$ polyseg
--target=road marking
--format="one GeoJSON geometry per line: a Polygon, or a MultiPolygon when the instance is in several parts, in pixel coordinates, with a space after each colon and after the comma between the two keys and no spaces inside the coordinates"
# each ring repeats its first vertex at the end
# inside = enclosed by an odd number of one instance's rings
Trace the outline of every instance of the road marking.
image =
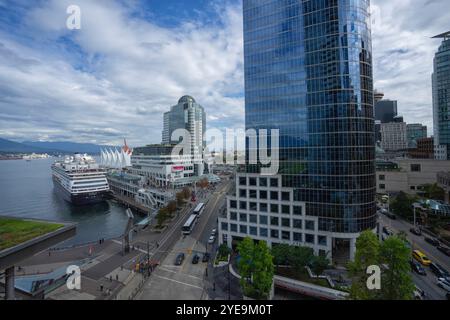
{"type": "Polygon", "coordinates": [[[162,279],[174,282],[180,284],[181,284],[192,287],[202,290],[203,290],[203,288],[198,286],[183,282],[176,280],[161,276],[157,275],[154,275],[154,276],[159,278],[162,279]]]}

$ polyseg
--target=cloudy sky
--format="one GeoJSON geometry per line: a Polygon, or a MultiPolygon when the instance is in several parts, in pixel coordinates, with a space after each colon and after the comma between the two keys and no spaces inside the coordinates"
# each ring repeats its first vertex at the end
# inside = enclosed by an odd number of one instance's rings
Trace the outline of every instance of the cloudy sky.
{"type": "MultiPolygon", "coordinates": [[[[239,127],[244,125],[242,23],[241,0],[133,0],[129,1],[93,0],[0,0],[0,137],[18,141],[26,140],[71,141],[117,144],[126,136],[132,146],[157,142],[161,140],[162,114],[184,94],[190,94],[206,108],[208,127],[239,127]],[[66,25],[66,9],[72,3],[81,7],[81,30],[67,30],[66,25]]],[[[430,37],[450,29],[450,0],[373,0],[373,39],[375,84],[388,98],[399,100],[399,112],[404,115],[407,122],[422,122],[428,125],[431,135],[431,76],[433,55],[440,42],[430,37]]]]}

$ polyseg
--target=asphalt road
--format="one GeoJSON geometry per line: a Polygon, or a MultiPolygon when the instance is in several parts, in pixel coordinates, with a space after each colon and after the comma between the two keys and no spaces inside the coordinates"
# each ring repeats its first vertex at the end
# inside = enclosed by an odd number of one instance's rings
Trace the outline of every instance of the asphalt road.
{"type": "MultiPolygon", "coordinates": [[[[409,222],[399,219],[393,220],[383,215],[379,215],[379,220],[381,227],[386,226],[393,230],[394,232],[405,231],[414,251],[416,249],[422,251],[432,262],[436,262],[447,270],[450,270],[450,258],[439,251],[433,246],[424,240],[424,236],[417,236],[409,232],[409,231],[412,226],[409,222]]],[[[413,271],[413,280],[418,287],[425,291],[428,299],[437,300],[447,299],[445,298],[446,291],[437,286],[437,279],[436,277],[429,267],[424,267],[428,275],[424,276],[419,275],[413,271]]]]}

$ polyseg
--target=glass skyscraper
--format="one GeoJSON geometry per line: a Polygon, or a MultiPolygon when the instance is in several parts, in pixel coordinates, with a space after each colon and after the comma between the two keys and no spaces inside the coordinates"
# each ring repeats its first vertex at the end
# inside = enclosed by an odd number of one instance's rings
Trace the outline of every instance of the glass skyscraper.
{"type": "Polygon", "coordinates": [[[435,148],[437,152],[436,157],[445,160],[450,160],[450,31],[435,37],[436,38],[442,38],[443,40],[434,59],[434,72],[432,77],[433,83],[433,102],[434,138],[435,148]]]}
{"type": "Polygon", "coordinates": [[[343,243],[350,248],[350,259],[354,253],[355,240],[360,232],[376,227],[375,133],[374,124],[371,35],[370,31],[369,0],[243,0],[244,22],[245,110],[246,129],[279,129],[279,173],[276,178],[260,178],[261,165],[246,165],[246,176],[238,175],[236,196],[229,198],[227,220],[222,220],[223,241],[230,245],[232,241],[247,234],[254,238],[268,241],[270,245],[278,243],[287,243],[312,246],[317,254],[328,254],[343,243]],[[258,221],[253,215],[252,209],[260,216],[258,221]],[[234,224],[237,218],[247,223],[234,224]]]}
{"type": "Polygon", "coordinates": [[[369,0],[244,0],[244,24],[246,129],[280,129],[280,172],[283,186],[294,188],[294,199],[306,202],[306,215],[319,216],[319,229],[334,232],[358,232],[375,227],[376,213],[375,194],[376,190],[374,161],[375,153],[371,38],[369,20],[369,0]]]}

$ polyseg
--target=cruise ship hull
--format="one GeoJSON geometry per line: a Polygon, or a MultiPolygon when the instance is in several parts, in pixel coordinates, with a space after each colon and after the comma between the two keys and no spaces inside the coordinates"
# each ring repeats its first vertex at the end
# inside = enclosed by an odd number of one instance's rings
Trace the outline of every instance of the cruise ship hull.
{"type": "Polygon", "coordinates": [[[74,205],[78,206],[87,205],[98,203],[110,199],[111,197],[110,191],[93,192],[77,194],[72,194],[63,187],[61,185],[56,179],[53,179],[54,188],[57,194],[63,199],[69,202],[74,205]]]}

